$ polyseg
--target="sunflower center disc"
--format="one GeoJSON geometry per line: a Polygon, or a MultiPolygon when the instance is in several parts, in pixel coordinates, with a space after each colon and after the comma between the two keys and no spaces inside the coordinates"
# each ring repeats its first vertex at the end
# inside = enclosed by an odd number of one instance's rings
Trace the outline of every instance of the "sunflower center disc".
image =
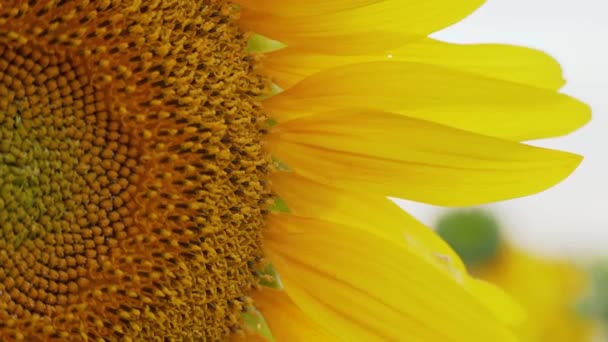
{"type": "Polygon", "coordinates": [[[268,191],[264,183],[268,161],[261,147],[263,116],[255,99],[266,91],[266,82],[255,74],[252,62],[245,51],[246,42],[235,21],[235,7],[222,1],[151,1],[102,0],[96,1],[14,1],[0,8],[0,340],[97,339],[149,340],[153,337],[220,339],[238,328],[244,297],[255,283],[254,268],[262,256],[260,244],[268,191]]]}

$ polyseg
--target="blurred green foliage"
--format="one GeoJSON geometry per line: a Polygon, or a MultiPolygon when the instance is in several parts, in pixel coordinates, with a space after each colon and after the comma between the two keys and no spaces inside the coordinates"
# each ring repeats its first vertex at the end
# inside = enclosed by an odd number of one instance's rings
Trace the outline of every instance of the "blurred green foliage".
{"type": "Polygon", "coordinates": [[[492,214],[486,211],[478,209],[463,209],[449,212],[440,217],[436,226],[438,234],[453,248],[467,266],[474,267],[479,265],[494,258],[498,252],[500,245],[500,228],[498,222],[492,214]]]}
{"type": "Polygon", "coordinates": [[[608,259],[601,262],[597,262],[590,267],[589,272],[589,281],[588,288],[586,292],[578,303],[578,312],[585,317],[596,319],[608,329],[608,259]]]}

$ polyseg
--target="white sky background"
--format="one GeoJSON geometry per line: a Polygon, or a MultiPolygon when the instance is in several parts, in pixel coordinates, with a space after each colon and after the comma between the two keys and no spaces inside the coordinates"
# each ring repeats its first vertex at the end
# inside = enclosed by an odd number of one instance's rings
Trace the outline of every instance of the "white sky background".
{"type": "MultiPolygon", "coordinates": [[[[461,43],[490,42],[509,43],[537,48],[551,54],[559,60],[563,68],[568,82],[563,92],[573,95],[591,105],[594,117],[590,123],[582,129],[566,137],[532,142],[536,145],[571,151],[585,156],[583,163],[572,176],[552,189],[536,195],[495,204],[490,206],[499,216],[512,240],[524,247],[551,254],[563,254],[574,256],[608,255],[608,0],[487,0],[486,4],[471,16],[458,24],[434,35],[438,39],[461,43]]],[[[440,208],[406,201],[398,201],[403,208],[429,225],[433,225],[440,208]]]]}

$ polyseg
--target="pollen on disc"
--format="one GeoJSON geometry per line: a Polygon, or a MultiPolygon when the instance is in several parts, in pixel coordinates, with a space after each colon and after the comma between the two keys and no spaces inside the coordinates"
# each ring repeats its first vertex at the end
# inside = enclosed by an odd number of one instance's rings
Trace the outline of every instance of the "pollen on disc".
{"type": "Polygon", "coordinates": [[[267,90],[267,82],[257,74],[253,59],[247,55],[245,38],[235,22],[236,7],[223,1],[131,0],[10,1],[0,5],[0,341],[149,340],[158,338],[218,340],[238,329],[245,296],[256,283],[254,268],[263,255],[260,245],[268,192],[265,182],[268,160],[261,147],[264,116],[256,99],[267,90]]]}

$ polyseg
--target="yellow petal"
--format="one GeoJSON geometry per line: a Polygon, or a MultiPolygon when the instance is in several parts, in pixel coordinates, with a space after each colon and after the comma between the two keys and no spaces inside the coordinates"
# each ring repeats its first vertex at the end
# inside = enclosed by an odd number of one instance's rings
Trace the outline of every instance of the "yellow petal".
{"type": "Polygon", "coordinates": [[[265,73],[284,89],[289,88],[306,77],[320,71],[344,65],[386,60],[422,63],[441,66],[491,78],[505,80],[555,90],[560,88],[564,83],[560,66],[554,59],[540,51],[523,47],[491,44],[459,44],[447,43],[427,38],[411,42],[399,48],[380,53],[354,56],[344,56],[309,53],[293,47],[287,48],[267,54],[262,67],[265,73]]]}
{"type": "Polygon", "coordinates": [[[324,341],[334,341],[338,340],[327,331],[312,320],[297,307],[287,295],[284,291],[280,291],[264,288],[251,294],[257,307],[263,315],[269,326],[275,340],[279,342],[284,341],[304,342],[313,341],[323,342],[324,341]]]}
{"type": "Polygon", "coordinates": [[[277,121],[284,121],[318,112],[348,107],[389,111],[483,134],[516,140],[526,140],[554,136],[568,133],[586,123],[590,118],[589,108],[571,97],[546,89],[498,80],[440,66],[409,62],[388,61],[349,65],[324,71],[307,78],[288,90],[265,101],[265,107],[277,121]]]}
{"type": "Polygon", "coordinates": [[[351,190],[340,189],[316,182],[291,172],[278,172],[271,176],[272,188],[287,204],[291,213],[303,217],[318,218],[338,224],[356,226],[366,229],[371,233],[382,235],[388,239],[405,239],[411,246],[420,248],[422,254],[426,254],[431,262],[435,262],[454,269],[460,272],[465,272],[465,268],[462,262],[455,252],[432,230],[425,226],[402,210],[393,202],[382,196],[371,196],[351,190]]]}
{"type": "Polygon", "coordinates": [[[269,13],[289,17],[316,15],[331,13],[367,6],[377,3],[385,0],[308,0],[304,1],[298,0],[239,0],[238,4],[246,9],[269,13]]]}
{"type": "Polygon", "coordinates": [[[462,281],[446,270],[429,263],[404,242],[387,240],[354,227],[344,226],[288,215],[273,215],[269,219],[269,226],[265,243],[267,253],[280,273],[290,298],[312,319],[332,333],[348,341],[388,341],[392,340],[409,341],[513,341],[513,335],[465,287],[462,281]]]}
{"type": "MultiPolygon", "coordinates": [[[[346,226],[356,226],[372,234],[379,234],[388,240],[404,239],[412,250],[418,249],[422,257],[435,264],[457,273],[466,273],[466,269],[457,254],[432,230],[425,226],[402,210],[391,201],[379,196],[371,196],[352,191],[348,191],[321,184],[289,172],[279,172],[272,175],[271,180],[273,189],[288,205],[291,213],[301,217],[316,218],[346,226]]],[[[497,316],[501,317],[506,322],[514,322],[519,323],[524,315],[519,307],[508,305],[497,306],[496,303],[509,303],[502,291],[485,283],[470,278],[468,283],[477,293],[482,294],[481,299],[486,300],[497,316]]]]}
{"type": "Polygon", "coordinates": [[[252,1],[246,1],[243,5],[240,22],[243,28],[309,51],[321,51],[345,54],[357,54],[373,51],[382,51],[388,48],[394,48],[414,39],[423,37],[433,32],[453,24],[469,14],[481,4],[484,0],[461,0],[457,2],[450,0],[390,0],[368,1],[362,0],[351,2],[342,0],[334,1],[315,9],[316,0],[309,4],[305,1],[291,0],[275,7],[273,2],[263,2],[259,5],[252,1]]]}
{"type": "Polygon", "coordinates": [[[378,112],[354,112],[349,114],[324,114],[306,117],[278,125],[268,138],[270,152],[298,173],[308,178],[337,187],[398,197],[434,204],[453,206],[471,205],[528,195],[544,190],[568,176],[580,162],[581,158],[573,154],[533,147],[513,142],[475,134],[420,120],[394,114],[378,112]]]}

